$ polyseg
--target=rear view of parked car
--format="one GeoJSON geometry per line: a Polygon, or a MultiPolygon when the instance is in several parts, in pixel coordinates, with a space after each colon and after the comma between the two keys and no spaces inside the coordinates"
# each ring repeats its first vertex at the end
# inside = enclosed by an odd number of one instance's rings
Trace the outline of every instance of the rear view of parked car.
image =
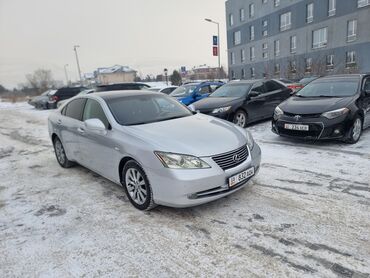
{"type": "Polygon", "coordinates": [[[355,143],[360,139],[363,129],[370,127],[370,75],[358,75],[343,75],[320,78],[310,83],[295,95],[278,106],[274,113],[274,118],[272,122],[272,131],[282,136],[313,140],[322,139],[338,139],[350,143],[355,143]]]}
{"type": "Polygon", "coordinates": [[[241,127],[245,128],[250,123],[261,120],[272,118],[274,110],[280,103],[291,96],[292,90],[273,80],[266,81],[264,80],[250,80],[248,81],[233,81],[223,86],[210,95],[210,97],[201,100],[188,107],[192,110],[231,121],[241,127]]]}
{"type": "Polygon", "coordinates": [[[96,87],[95,91],[98,92],[109,91],[113,91],[132,90],[144,90],[150,88],[150,86],[143,83],[116,83],[118,84],[101,85],[96,87]]]}
{"type": "Polygon", "coordinates": [[[233,124],[201,114],[193,113],[174,99],[161,93],[132,91],[88,94],[71,100],[61,109],[49,114],[49,131],[54,147],[57,160],[62,167],[70,167],[76,162],[123,186],[132,205],[141,210],[151,209],[157,204],[176,207],[186,207],[198,205],[215,200],[233,193],[244,187],[258,172],[261,159],[261,150],[249,132],[233,124]],[[191,132],[183,126],[191,127],[191,132]]]}
{"type": "Polygon", "coordinates": [[[49,96],[48,104],[48,108],[53,109],[57,108],[58,106],[58,102],[61,101],[74,97],[82,91],[88,89],[84,87],[64,87],[59,89],[54,93],[55,94],[49,96]]]}
{"type": "Polygon", "coordinates": [[[37,109],[48,109],[49,107],[48,102],[50,97],[55,94],[56,90],[49,90],[38,96],[34,97],[29,100],[28,103],[29,104],[33,106],[37,109]]]}
{"type": "MultiPolygon", "coordinates": [[[[87,89],[85,90],[84,90],[77,94],[77,96],[80,96],[90,94],[96,91],[92,89],[87,89]]],[[[62,105],[68,101],[68,99],[60,101],[57,104],[57,108],[61,107],[62,105]]]]}
{"type": "Polygon", "coordinates": [[[217,82],[207,81],[208,82],[196,83],[189,83],[181,86],[176,89],[171,93],[170,92],[170,96],[175,97],[177,100],[185,105],[189,105],[199,100],[207,97],[213,92],[225,84],[221,81],[217,82]]]}

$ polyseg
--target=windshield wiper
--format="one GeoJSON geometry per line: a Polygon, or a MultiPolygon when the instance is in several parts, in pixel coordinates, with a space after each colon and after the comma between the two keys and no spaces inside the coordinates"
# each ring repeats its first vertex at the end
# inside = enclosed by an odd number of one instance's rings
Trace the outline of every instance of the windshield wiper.
{"type": "Polygon", "coordinates": [[[292,96],[296,96],[302,98],[307,98],[304,96],[299,94],[296,94],[292,96]]]}
{"type": "Polygon", "coordinates": [[[323,95],[319,95],[315,97],[326,98],[336,98],[339,96],[335,96],[323,95]]]}

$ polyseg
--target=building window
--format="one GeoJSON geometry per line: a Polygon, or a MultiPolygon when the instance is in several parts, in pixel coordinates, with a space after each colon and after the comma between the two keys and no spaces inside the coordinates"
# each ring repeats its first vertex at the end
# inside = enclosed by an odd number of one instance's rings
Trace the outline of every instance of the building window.
{"type": "Polygon", "coordinates": [[[235,53],[233,52],[231,52],[231,64],[234,65],[235,63],[235,53]]]}
{"type": "Polygon", "coordinates": [[[243,48],[241,51],[241,63],[244,63],[245,61],[245,51],[243,48]]]}
{"type": "Polygon", "coordinates": [[[370,5],[370,0],[358,0],[358,8],[364,7],[368,5],[370,5]]]}
{"type": "Polygon", "coordinates": [[[245,71],[243,68],[241,71],[241,79],[245,79],[245,71]]]}
{"type": "Polygon", "coordinates": [[[241,44],[241,31],[238,31],[234,32],[234,45],[238,45],[241,44]]]}
{"type": "Polygon", "coordinates": [[[324,28],[323,28],[313,31],[313,41],[312,48],[319,48],[326,47],[327,45],[327,27],[326,27],[324,28]]]}
{"type": "Polygon", "coordinates": [[[357,38],[357,20],[349,20],[347,24],[347,42],[351,42],[356,40],[357,38]]]}
{"type": "Polygon", "coordinates": [[[288,13],[281,14],[280,17],[280,31],[282,31],[289,30],[291,27],[291,12],[286,12],[288,13]]]}
{"type": "Polygon", "coordinates": [[[245,11],[243,7],[242,10],[241,8],[239,12],[240,14],[240,20],[241,22],[245,20],[245,11]]]}
{"type": "Polygon", "coordinates": [[[231,79],[234,80],[235,78],[235,73],[232,69],[231,71],[231,79]]]}
{"type": "Polygon", "coordinates": [[[255,57],[255,47],[250,47],[250,60],[253,61],[254,61],[255,57]]]}
{"type": "Polygon", "coordinates": [[[291,73],[296,73],[297,69],[296,66],[296,62],[295,60],[291,60],[289,63],[289,69],[291,73]]]}
{"type": "Polygon", "coordinates": [[[311,3],[306,6],[306,22],[309,23],[313,22],[314,12],[314,5],[315,4],[311,3]]]}
{"type": "Polygon", "coordinates": [[[234,25],[234,19],[233,14],[229,14],[229,25],[232,26],[234,25]]]}
{"type": "Polygon", "coordinates": [[[274,7],[278,7],[280,4],[280,0],[274,0],[274,7]]]}
{"type": "Polygon", "coordinates": [[[326,66],[327,70],[330,70],[334,69],[334,55],[327,55],[326,58],[326,66]]]}
{"type": "Polygon", "coordinates": [[[306,58],[305,61],[305,68],[306,72],[311,72],[312,68],[312,58],[306,58]]]}
{"type": "Polygon", "coordinates": [[[255,69],[253,66],[251,69],[250,67],[250,72],[251,78],[254,78],[255,76],[255,69]]]}
{"type": "Polygon", "coordinates": [[[346,66],[348,67],[352,67],[356,66],[356,53],[355,51],[351,51],[346,53],[346,66]]]}
{"type": "Polygon", "coordinates": [[[274,54],[275,56],[279,56],[280,54],[280,42],[281,41],[278,40],[274,41],[274,54]]]}
{"type": "Polygon", "coordinates": [[[263,43],[262,46],[263,51],[264,50],[268,49],[268,44],[267,43],[263,43]]]}
{"type": "Polygon", "coordinates": [[[274,67],[274,71],[276,75],[280,74],[280,64],[278,63],[276,63],[274,67]]]}
{"type": "Polygon", "coordinates": [[[297,37],[294,35],[295,36],[291,36],[290,39],[290,51],[291,53],[295,53],[296,52],[297,44],[297,37]]]}
{"type": "Polygon", "coordinates": [[[262,57],[264,58],[262,59],[267,59],[268,57],[268,52],[263,52],[262,57]]]}
{"type": "Polygon", "coordinates": [[[253,25],[251,25],[250,28],[250,39],[252,42],[255,38],[255,30],[253,25]]]}
{"type": "Polygon", "coordinates": [[[262,23],[263,27],[267,27],[268,25],[268,21],[267,20],[263,20],[262,23]]]}
{"type": "Polygon", "coordinates": [[[250,18],[254,17],[255,13],[255,8],[253,3],[249,5],[249,16],[250,18]]]}
{"type": "Polygon", "coordinates": [[[336,0],[328,0],[328,16],[334,16],[336,13],[336,0]]]}
{"type": "Polygon", "coordinates": [[[263,30],[262,35],[264,36],[268,36],[268,31],[267,30],[263,30]]]}

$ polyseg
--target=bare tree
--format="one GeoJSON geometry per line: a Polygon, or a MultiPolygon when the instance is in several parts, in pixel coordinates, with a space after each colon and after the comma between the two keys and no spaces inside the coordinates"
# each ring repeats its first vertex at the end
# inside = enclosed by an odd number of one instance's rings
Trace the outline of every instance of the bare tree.
{"type": "Polygon", "coordinates": [[[52,74],[50,70],[43,69],[39,69],[31,73],[26,75],[26,78],[28,82],[30,87],[39,93],[41,93],[51,88],[55,85],[55,81],[52,76],[52,74]]]}

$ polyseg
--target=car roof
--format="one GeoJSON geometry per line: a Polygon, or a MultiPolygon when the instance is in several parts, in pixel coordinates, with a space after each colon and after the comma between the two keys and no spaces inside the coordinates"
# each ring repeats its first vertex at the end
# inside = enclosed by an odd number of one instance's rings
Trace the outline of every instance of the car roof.
{"type": "Polygon", "coordinates": [[[257,82],[264,82],[269,80],[259,79],[252,79],[248,80],[237,80],[231,81],[225,85],[230,84],[253,84],[257,82]]]}
{"type": "Polygon", "coordinates": [[[152,95],[164,96],[164,94],[151,91],[141,90],[119,90],[115,91],[112,91],[98,92],[90,94],[88,95],[92,96],[96,96],[101,98],[105,100],[107,100],[124,97],[135,96],[147,96],[149,95],[154,96],[152,95]]]}

